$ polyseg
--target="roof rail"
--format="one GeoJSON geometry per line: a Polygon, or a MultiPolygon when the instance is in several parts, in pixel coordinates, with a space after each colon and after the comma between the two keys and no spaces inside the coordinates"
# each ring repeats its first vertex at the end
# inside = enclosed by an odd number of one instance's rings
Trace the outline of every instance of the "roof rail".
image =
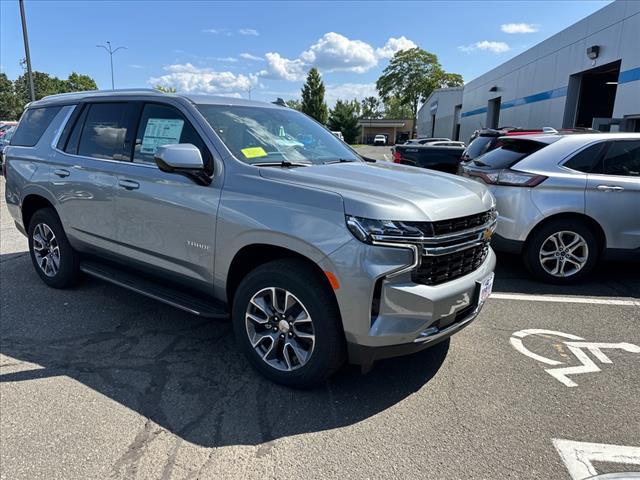
{"type": "Polygon", "coordinates": [[[143,93],[159,93],[157,90],[148,88],[131,88],[129,89],[116,89],[112,90],[108,89],[102,90],[90,90],[70,92],[60,93],[56,94],[48,95],[41,99],[51,99],[84,94],[119,93],[134,93],[138,92],[143,93]]]}

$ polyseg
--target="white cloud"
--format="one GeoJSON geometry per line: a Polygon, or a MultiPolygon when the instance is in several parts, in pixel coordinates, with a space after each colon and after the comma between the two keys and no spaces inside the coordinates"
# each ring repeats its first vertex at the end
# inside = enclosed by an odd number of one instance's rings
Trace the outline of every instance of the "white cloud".
{"type": "Polygon", "coordinates": [[[244,59],[254,61],[264,61],[264,58],[250,54],[251,53],[241,53],[239,56],[244,59]]]}
{"type": "Polygon", "coordinates": [[[324,71],[349,71],[358,73],[362,73],[377,65],[378,59],[372,46],[360,40],[351,40],[344,36],[334,32],[327,33],[306,51],[300,55],[300,59],[307,64],[315,66],[324,71]]]}
{"type": "Polygon", "coordinates": [[[504,42],[492,41],[484,40],[469,45],[463,46],[459,46],[458,49],[466,53],[470,53],[477,50],[489,51],[497,54],[506,52],[510,50],[510,48],[508,44],[504,42]]]}
{"type": "Polygon", "coordinates": [[[388,39],[384,46],[376,49],[369,44],[360,40],[353,40],[334,32],[328,32],[295,59],[286,58],[276,52],[271,52],[265,55],[267,63],[267,69],[260,72],[262,76],[293,81],[303,79],[308,69],[312,67],[316,67],[323,72],[334,72],[338,71],[358,73],[363,73],[377,66],[380,60],[392,57],[397,51],[415,47],[415,43],[403,36],[396,38],[392,37],[388,39]]]}
{"type": "Polygon", "coordinates": [[[243,29],[238,29],[238,34],[248,36],[259,36],[259,32],[257,30],[249,28],[241,28],[243,29]]]}
{"type": "Polygon", "coordinates": [[[151,77],[147,82],[152,85],[159,85],[167,87],[175,87],[177,91],[192,92],[198,92],[222,95],[240,96],[240,92],[245,92],[257,83],[257,77],[253,75],[236,74],[226,71],[219,72],[208,68],[199,68],[189,63],[184,64],[175,64],[164,67],[168,74],[157,77],[151,77]]]}
{"type": "Polygon", "coordinates": [[[238,62],[238,59],[234,57],[214,57],[213,59],[216,61],[230,63],[234,63],[238,62]]]}
{"type": "Polygon", "coordinates": [[[359,100],[369,96],[377,96],[377,91],[374,83],[343,83],[345,84],[326,85],[325,98],[329,106],[333,106],[338,99],[347,100],[351,100],[355,98],[359,100]]]}
{"type": "Polygon", "coordinates": [[[375,49],[379,58],[391,58],[396,52],[413,48],[418,46],[412,41],[403,36],[397,38],[391,37],[382,48],[375,49]]]}
{"type": "Polygon", "coordinates": [[[229,29],[225,28],[211,28],[207,29],[203,29],[202,31],[203,33],[214,34],[219,34],[229,36],[233,35],[232,34],[232,33],[229,29]]]}
{"type": "Polygon", "coordinates": [[[501,27],[502,32],[510,34],[514,34],[533,33],[539,31],[538,25],[534,24],[522,23],[508,23],[506,24],[502,24],[501,27]]]}
{"type": "Polygon", "coordinates": [[[291,81],[298,81],[304,79],[306,72],[306,67],[302,60],[298,59],[292,60],[282,57],[278,53],[270,52],[265,55],[265,57],[267,64],[267,69],[260,72],[260,75],[269,78],[279,79],[291,81]]]}

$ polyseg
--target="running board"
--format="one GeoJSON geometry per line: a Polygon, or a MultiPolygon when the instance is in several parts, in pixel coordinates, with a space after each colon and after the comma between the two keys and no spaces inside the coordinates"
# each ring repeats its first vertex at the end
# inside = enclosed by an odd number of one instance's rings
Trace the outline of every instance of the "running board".
{"type": "Polygon", "coordinates": [[[147,279],[143,277],[105,264],[92,261],[81,261],[80,270],[84,273],[141,294],[190,313],[208,318],[225,319],[230,317],[223,304],[212,299],[199,298],[189,293],[183,292],[147,279]]]}

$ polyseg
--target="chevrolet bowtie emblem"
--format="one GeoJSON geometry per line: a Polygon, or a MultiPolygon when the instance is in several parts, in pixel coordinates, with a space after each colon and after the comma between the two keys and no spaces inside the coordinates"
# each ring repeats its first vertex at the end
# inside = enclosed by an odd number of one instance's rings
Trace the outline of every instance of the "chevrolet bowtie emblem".
{"type": "Polygon", "coordinates": [[[486,241],[490,241],[492,237],[493,233],[493,230],[491,229],[486,229],[483,233],[483,240],[486,241]]]}

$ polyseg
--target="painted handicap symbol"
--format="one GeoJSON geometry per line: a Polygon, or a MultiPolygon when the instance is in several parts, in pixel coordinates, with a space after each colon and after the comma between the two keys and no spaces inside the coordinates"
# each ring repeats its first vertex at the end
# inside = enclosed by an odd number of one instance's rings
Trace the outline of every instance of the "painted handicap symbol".
{"type": "Polygon", "coordinates": [[[625,342],[615,343],[607,343],[587,342],[579,336],[556,331],[541,329],[528,329],[514,332],[509,340],[512,346],[521,353],[537,361],[556,368],[545,369],[546,372],[568,387],[579,386],[576,382],[569,378],[569,375],[600,372],[600,368],[588,354],[587,351],[597,360],[604,364],[612,364],[611,359],[604,353],[602,349],[617,349],[632,353],[640,353],[640,346],[625,342]],[[540,335],[561,337],[567,339],[562,342],[573,355],[580,361],[581,365],[577,366],[557,367],[564,364],[564,362],[548,358],[535,353],[524,346],[523,339],[532,335],[540,335]]]}

